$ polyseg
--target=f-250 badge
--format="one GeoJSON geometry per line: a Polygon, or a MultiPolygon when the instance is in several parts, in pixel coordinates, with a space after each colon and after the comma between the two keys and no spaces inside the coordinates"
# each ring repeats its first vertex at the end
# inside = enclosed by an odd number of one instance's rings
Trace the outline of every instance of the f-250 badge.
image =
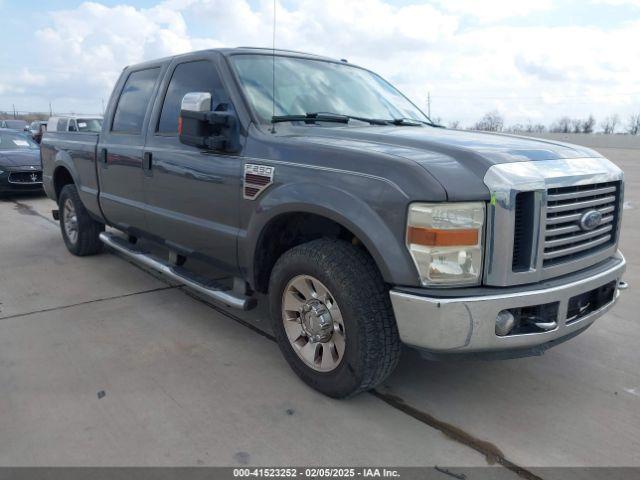
{"type": "Polygon", "coordinates": [[[251,164],[245,164],[244,171],[244,182],[243,195],[245,199],[252,200],[256,199],[259,195],[262,192],[272,184],[275,170],[275,167],[263,165],[251,164]]]}

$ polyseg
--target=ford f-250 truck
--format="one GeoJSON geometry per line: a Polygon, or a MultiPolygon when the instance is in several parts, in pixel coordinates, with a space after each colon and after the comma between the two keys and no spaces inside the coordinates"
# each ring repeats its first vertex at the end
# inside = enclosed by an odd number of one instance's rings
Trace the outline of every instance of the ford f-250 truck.
{"type": "Polygon", "coordinates": [[[288,51],[240,48],[195,52],[125,68],[110,97],[101,134],[47,132],[41,146],[46,193],[60,205],[54,213],[69,251],[79,256],[99,253],[103,244],[227,306],[246,309],[254,307],[256,292],[268,294],[273,330],[286,361],[305,382],[329,396],[344,397],[376,386],[395,368],[403,343],[434,357],[448,358],[466,355],[507,357],[536,354],[581,332],[614,305],[620,291],[626,262],[618,250],[624,185],[621,170],[594,151],[579,146],[505,135],[451,130],[439,127],[389,83],[370,71],[342,61],[288,51]],[[188,260],[198,258],[234,277],[233,285],[226,288],[190,270],[188,260]],[[166,246],[167,256],[152,255],[135,245],[140,237],[166,246]],[[104,231],[107,224],[125,235],[104,231]]]}

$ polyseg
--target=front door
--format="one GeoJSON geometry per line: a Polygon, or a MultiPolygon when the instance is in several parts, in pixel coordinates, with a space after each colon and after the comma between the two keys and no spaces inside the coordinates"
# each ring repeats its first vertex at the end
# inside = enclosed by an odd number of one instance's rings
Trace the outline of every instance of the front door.
{"type": "Polygon", "coordinates": [[[158,66],[130,72],[123,84],[116,105],[111,106],[115,111],[111,125],[105,126],[97,151],[100,192],[100,201],[103,212],[109,222],[125,230],[136,232],[146,230],[143,184],[143,171],[142,167],[146,127],[146,123],[151,111],[150,104],[162,69],[158,66]]]}
{"type": "Polygon", "coordinates": [[[146,196],[148,229],[151,233],[165,240],[167,244],[185,252],[202,254],[226,270],[237,269],[236,242],[239,225],[239,213],[241,182],[241,161],[238,156],[206,151],[180,143],[178,136],[178,120],[182,98],[189,92],[210,92],[212,99],[212,110],[217,104],[229,102],[215,65],[210,58],[204,57],[172,65],[157,101],[148,131],[144,155],[146,169],[143,182],[146,196]]]}

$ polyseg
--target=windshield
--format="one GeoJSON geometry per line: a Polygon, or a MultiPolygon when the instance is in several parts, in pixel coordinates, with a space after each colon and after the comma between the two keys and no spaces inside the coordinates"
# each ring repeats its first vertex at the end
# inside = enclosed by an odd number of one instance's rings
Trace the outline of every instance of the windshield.
{"type": "Polygon", "coordinates": [[[23,129],[27,125],[25,121],[21,120],[5,120],[6,128],[15,129],[23,129]]]}
{"type": "Polygon", "coordinates": [[[0,132],[0,150],[30,149],[35,149],[39,148],[37,144],[27,136],[23,134],[8,132],[0,132]]]}
{"type": "Polygon", "coordinates": [[[100,133],[102,130],[102,119],[77,119],[77,128],[79,132],[87,132],[100,133]]]}
{"type": "Polygon", "coordinates": [[[263,55],[233,55],[231,60],[239,77],[243,89],[252,107],[262,122],[269,123],[273,115],[302,115],[321,112],[376,119],[409,118],[427,122],[428,118],[391,85],[378,76],[366,70],[346,64],[290,57],[275,57],[275,114],[273,110],[273,67],[274,57],[263,55]]]}

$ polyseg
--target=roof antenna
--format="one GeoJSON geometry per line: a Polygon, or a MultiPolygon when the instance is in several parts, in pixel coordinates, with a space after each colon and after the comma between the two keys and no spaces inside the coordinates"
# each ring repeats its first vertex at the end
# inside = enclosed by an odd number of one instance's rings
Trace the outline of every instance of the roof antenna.
{"type": "Polygon", "coordinates": [[[272,127],[270,131],[272,134],[276,133],[274,120],[275,114],[275,108],[276,104],[275,95],[276,90],[275,79],[275,47],[276,25],[276,4],[277,0],[273,0],[273,18],[272,41],[272,120],[272,127]]]}

